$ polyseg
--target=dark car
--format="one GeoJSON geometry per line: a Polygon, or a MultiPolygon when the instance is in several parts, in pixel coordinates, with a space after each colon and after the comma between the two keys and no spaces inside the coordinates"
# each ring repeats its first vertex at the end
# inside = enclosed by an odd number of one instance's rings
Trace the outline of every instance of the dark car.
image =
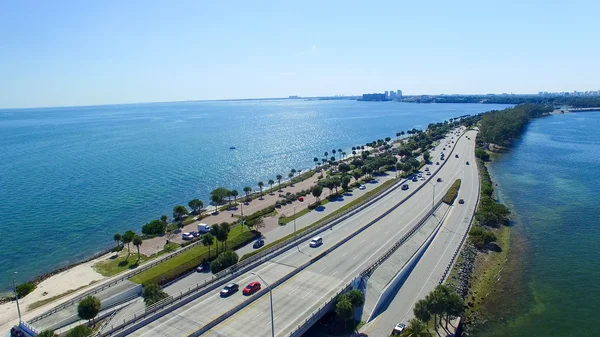
{"type": "Polygon", "coordinates": [[[253,248],[257,249],[258,248],[262,247],[264,245],[264,241],[263,239],[259,239],[253,244],[253,248]]]}
{"type": "Polygon", "coordinates": [[[238,284],[232,283],[227,285],[220,291],[220,295],[223,297],[226,297],[231,295],[239,290],[239,288],[238,284]]]}
{"type": "Polygon", "coordinates": [[[459,158],[459,155],[457,154],[455,154],[455,158],[459,158]]]}
{"type": "Polygon", "coordinates": [[[441,178],[437,178],[437,182],[442,182],[442,179],[441,178]]]}
{"type": "Polygon", "coordinates": [[[245,295],[250,295],[260,290],[261,288],[261,284],[258,282],[251,282],[244,288],[243,293],[245,295]]]}
{"type": "Polygon", "coordinates": [[[466,165],[470,165],[468,161],[467,160],[466,165]]]}
{"type": "Polygon", "coordinates": [[[439,162],[436,162],[436,165],[440,165],[439,162]]]}
{"type": "Polygon", "coordinates": [[[459,199],[459,204],[464,204],[464,200],[463,199],[459,199]]]}
{"type": "Polygon", "coordinates": [[[401,189],[404,190],[408,190],[409,188],[409,186],[407,184],[403,184],[405,185],[402,185],[401,189]]]}

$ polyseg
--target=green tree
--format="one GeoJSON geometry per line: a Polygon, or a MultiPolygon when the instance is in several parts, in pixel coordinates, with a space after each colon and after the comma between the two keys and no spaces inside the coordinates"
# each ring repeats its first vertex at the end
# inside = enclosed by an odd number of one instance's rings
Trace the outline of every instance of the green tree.
{"type": "Polygon", "coordinates": [[[262,200],[263,195],[262,191],[264,184],[262,181],[259,181],[258,184],[260,191],[260,195],[262,200]]]}
{"type": "Polygon", "coordinates": [[[135,234],[133,231],[129,230],[124,233],[121,240],[122,240],[123,243],[127,245],[128,251],[128,255],[126,259],[127,261],[130,255],[130,244],[135,236],[135,234]]]}
{"type": "Polygon", "coordinates": [[[208,247],[208,253],[209,253],[208,257],[210,260],[211,252],[211,247],[214,243],[214,238],[212,234],[211,233],[207,233],[203,235],[201,241],[202,239],[202,244],[207,247],[208,247]]]}
{"type": "Polygon", "coordinates": [[[224,222],[219,225],[221,229],[220,228],[219,234],[221,234],[215,238],[222,243],[222,249],[225,250],[226,248],[226,242],[231,229],[230,223],[224,222]]]}
{"type": "Polygon", "coordinates": [[[360,290],[356,289],[351,289],[346,295],[348,299],[351,303],[353,308],[358,308],[364,305],[365,300],[363,294],[360,290]]]}
{"type": "Polygon", "coordinates": [[[347,321],[353,318],[353,309],[352,305],[350,301],[347,297],[346,295],[340,295],[338,298],[335,309],[335,313],[339,316],[338,317],[344,321],[344,327],[346,327],[346,325],[347,321]]]}
{"type": "Polygon", "coordinates": [[[292,181],[291,181],[293,184],[293,179],[297,171],[296,169],[291,169],[290,173],[292,174],[292,181]]]}
{"type": "Polygon", "coordinates": [[[348,187],[351,181],[351,177],[348,175],[344,175],[342,178],[341,182],[341,186],[344,191],[347,191],[348,189],[348,187]]]}
{"type": "Polygon", "coordinates": [[[338,149],[337,152],[340,156],[340,161],[342,157],[342,152],[343,154],[342,149],[338,149]]]}
{"type": "Polygon", "coordinates": [[[36,335],[38,337],[53,337],[57,336],[54,332],[54,331],[49,330],[45,330],[36,335]]]}
{"type": "Polygon", "coordinates": [[[66,337],[88,337],[92,335],[93,334],[93,330],[89,327],[87,325],[83,324],[75,327],[67,332],[66,337]]]}
{"type": "Polygon", "coordinates": [[[165,232],[165,226],[163,222],[157,219],[156,219],[146,224],[142,227],[142,233],[148,235],[163,235],[165,232]]]}
{"type": "Polygon", "coordinates": [[[118,249],[120,245],[122,237],[120,233],[116,233],[115,235],[114,233],[113,239],[116,243],[117,245],[115,249],[118,249]]]}
{"type": "Polygon", "coordinates": [[[484,161],[489,161],[490,157],[489,153],[483,149],[478,147],[478,148],[475,149],[475,155],[476,157],[481,159],[484,161]]]}
{"type": "MultiPolygon", "coordinates": [[[[222,229],[222,227],[217,224],[212,224],[209,232],[217,241],[221,241],[219,239],[220,236],[221,238],[224,234],[221,233],[222,229]]],[[[216,253],[218,254],[219,249],[218,248],[218,244],[216,244],[216,253]]]]}
{"type": "Polygon", "coordinates": [[[423,154],[423,158],[425,162],[429,162],[429,161],[431,157],[430,153],[427,151],[426,150],[423,154]]]}
{"type": "Polygon", "coordinates": [[[256,230],[258,230],[265,227],[264,217],[259,217],[255,222],[253,226],[256,230]]]}
{"type": "Polygon", "coordinates": [[[315,185],[312,189],[311,194],[317,199],[317,203],[320,202],[319,196],[320,197],[321,195],[323,190],[322,186],[318,185],[315,185]]]}
{"type": "Polygon", "coordinates": [[[313,161],[315,164],[315,169],[317,168],[319,160],[316,156],[315,158],[314,156],[313,161]]]}
{"type": "Polygon", "coordinates": [[[246,197],[247,198],[249,198],[249,194],[252,192],[252,188],[248,186],[247,186],[243,188],[244,193],[245,191],[246,197]]]}
{"type": "Polygon", "coordinates": [[[234,198],[234,204],[237,204],[237,197],[239,194],[237,190],[234,189],[230,191],[231,196],[235,197],[234,198]]]}
{"type": "Polygon", "coordinates": [[[168,224],[168,216],[166,215],[162,215],[160,219],[163,224],[164,227],[166,228],[168,224]]]}
{"type": "Polygon", "coordinates": [[[290,186],[294,186],[293,181],[294,174],[290,172],[288,175],[288,177],[290,180],[290,186]]]}
{"type": "Polygon", "coordinates": [[[217,273],[227,268],[236,264],[239,259],[238,255],[234,252],[230,251],[224,251],[212,262],[210,267],[212,273],[217,273]]]}
{"type": "Polygon", "coordinates": [[[335,186],[333,179],[328,179],[326,180],[325,181],[325,185],[330,191],[330,197],[332,194],[332,192],[335,186]]]}
{"type": "Polygon", "coordinates": [[[182,205],[178,205],[173,207],[173,216],[177,221],[181,221],[183,220],[182,217],[183,217],[189,213],[189,211],[182,205]]]}
{"type": "Polygon", "coordinates": [[[270,186],[271,193],[273,192],[273,188],[274,180],[270,179],[268,182],[268,183],[270,186]]]}
{"type": "Polygon", "coordinates": [[[352,173],[353,178],[354,176],[355,182],[359,182],[358,181],[363,174],[361,170],[354,170],[352,173]]]}
{"type": "Polygon", "coordinates": [[[136,246],[137,250],[137,262],[135,263],[139,262],[140,258],[140,254],[139,247],[142,245],[143,241],[140,236],[136,235],[135,235],[132,241],[133,245],[136,246]]]}
{"type": "Polygon", "coordinates": [[[88,296],[79,302],[77,312],[79,317],[88,321],[92,320],[96,317],[99,312],[101,308],[101,304],[100,300],[96,297],[92,296],[88,296]]]}
{"type": "Polygon", "coordinates": [[[203,206],[203,202],[201,200],[197,199],[192,199],[194,200],[189,201],[188,205],[195,213],[200,214],[197,212],[201,210],[203,206]]]}
{"type": "Polygon", "coordinates": [[[429,321],[431,317],[431,313],[429,311],[429,307],[428,303],[425,299],[421,299],[415,303],[415,305],[413,309],[413,313],[416,318],[425,323],[429,321]]]}
{"type": "Polygon", "coordinates": [[[281,189],[281,179],[284,177],[280,174],[279,173],[276,177],[276,178],[278,182],[278,187],[280,191],[281,189]]]}
{"type": "Polygon", "coordinates": [[[401,336],[404,337],[432,337],[433,335],[429,330],[426,324],[417,319],[411,319],[403,332],[401,336]]]}
{"type": "Polygon", "coordinates": [[[142,296],[146,305],[146,306],[150,306],[158,302],[163,299],[168,297],[168,294],[161,289],[157,284],[152,283],[144,285],[142,296]]]}

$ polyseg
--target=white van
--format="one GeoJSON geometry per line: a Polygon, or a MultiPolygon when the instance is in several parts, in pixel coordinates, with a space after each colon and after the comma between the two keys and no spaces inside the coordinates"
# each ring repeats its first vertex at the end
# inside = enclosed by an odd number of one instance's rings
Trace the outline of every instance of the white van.
{"type": "Polygon", "coordinates": [[[316,237],[312,239],[309,245],[311,247],[316,247],[320,246],[323,242],[322,238],[320,237],[316,237]]]}
{"type": "Polygon", "coordinates": [[[201,233],[208,233],[211,229],[211,227],[209,225],[200,223],[202,224],[200,224],[197,225],[198,227],[198,232],[201,233]]]}

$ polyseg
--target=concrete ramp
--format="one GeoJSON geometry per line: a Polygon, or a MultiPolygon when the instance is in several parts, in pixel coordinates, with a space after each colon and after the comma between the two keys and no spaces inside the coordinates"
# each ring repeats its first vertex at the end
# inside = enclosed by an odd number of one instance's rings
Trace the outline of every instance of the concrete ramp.
{"type": "Polygon", "coordinates": [[[426,249],[426,244],[442,222],[449,209],[447,204],[441,203],[433,215],[429,217],[418,231],[417,231],[373,272],[367,281],[365,296],[365,303],[363,309],[361,320],[368,322],[374,319],[381,312],[385,310],[386,305],[398,290],[410,272],[410,266],[417,261],[420,253],[426,249]]]}

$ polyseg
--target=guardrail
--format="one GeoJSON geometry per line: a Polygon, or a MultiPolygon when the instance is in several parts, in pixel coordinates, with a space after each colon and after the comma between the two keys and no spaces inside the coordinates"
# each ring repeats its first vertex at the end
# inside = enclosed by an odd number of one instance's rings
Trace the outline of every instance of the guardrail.
{"type": "MultiPolygon", "coordinates": [[[[167,308],[173,310],[197,298],[214,289],[260,264],[294,247],[295,242],[309,236],[317,234],[326,230],[330,226],[336,225],[383,198],[391,193],[405,183],[409,179],[404,179],[390,186],[378,194],[372,196],[355,206],[345,212],[338,215],[331,219],[316,221],[323,222],[300,234],[272,247],[214,275],[211,279],[197,284],[186,291],[172,298],[158,303],[154,308],[147,308],[144,312],[139,315],[135,314],[133,318],[118,325],[100,336],[109,336],[115,334],[118,336],[124,335],[125,332],[134,331],[127,327],[131,325],[137,326],[141,320],[153,320],[166,314],[166,312],[162,313],[158,313],[159,310],[167,308]]],[[[344,242],[369,226],[378,221],[390,213],[425,186],[427,182],[434,178],[434,174],[402,200],[347,238],[344,242]]],[[[447,161],[443,161],[436,173],[445,165],[447,161]]],[[[455,147],[454,145],[449,153],[452,154],[455,147]]]]}

